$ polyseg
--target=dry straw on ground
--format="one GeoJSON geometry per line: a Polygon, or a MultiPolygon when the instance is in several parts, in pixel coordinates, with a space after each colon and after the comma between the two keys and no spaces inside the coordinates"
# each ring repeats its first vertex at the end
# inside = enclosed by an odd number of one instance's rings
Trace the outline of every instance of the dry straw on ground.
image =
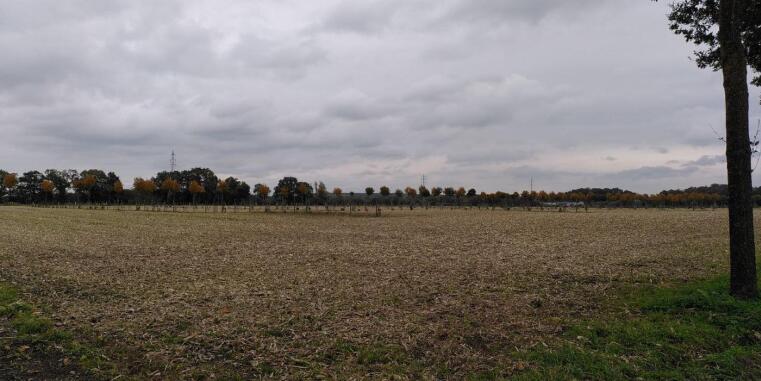
{"type": "Polygon", "coordinates": [[[109,357],[126,376],[172,378],[219,378],[236,374],[243,377],[308,378],[458,378],[492,369],[510,370],[515,365],[509,354],[515,349],[540,344],[570,320],[594,315],[602,301],[618,287],[636,283],[678,282],[722,271],[726,266],[726,211],[650,210],[594,210],[588,213],[484,210],[433,210],[397,211],[379,218],[340,215],[164,213],[0,207],[0,280],[17,284],[30,302],[46,307],[46,313],[81,338],[105,348],[109,357]]]}

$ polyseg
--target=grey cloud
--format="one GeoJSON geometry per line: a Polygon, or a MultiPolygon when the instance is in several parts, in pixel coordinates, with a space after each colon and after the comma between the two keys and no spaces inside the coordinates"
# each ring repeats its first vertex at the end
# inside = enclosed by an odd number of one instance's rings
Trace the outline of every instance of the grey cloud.
{"type": "Polygon", "coordinates": [[[470,168],[475,169],[486,164],[493,164],[510,163],[521,160],[527,160],[533,158],[536,154],[526,150],[517,150],[505,151],[492,145],[488,145],[484,144],[471,151],[455,152],[448,155],[448,159],[451,164],[466,168],[470,168]]]}
{"type": "Polygon", "coordinates": [[[315,45],[314,41],[308,39],[291,41],[286,42],[261,39],[255,36],[247,35],[236,45],[231,54],[232,58],[244,69],[268,69],[278,71],[289,71],[305,69],[326,59],[326,54],[323,48],[315,45]]]}
{"type": "Polygon", "coordinates": [[[614,178],[624,178],[634,180],[671,178],[684,176],[695,172],[697,168],[693,166],[683,167],[678,169],[666,166],[648,166],[644,167],[622,171],[611,177],[614,178]]]}
{"type": "Polygon", "coordinates": [[[65,3],[54,1],[32,1],[28,2],[18,1],[6,2],[3,6],[3,11],[0,15],[0,30],[12,33],[18,33],[58,26],[63,24],[96,18],[109,17],[124,11],[135,2],[124,0],[117,0],[105,2],[93,2],[85,0],[73,0],[65,3]]]}
{"type": "Polygon", "coordinates": [[[389,106],[387,102],[384,102],[374,99],[363,93],[354,89],[349,89],[343,91],[328,102],[325,107],[324,115],[331,118],[359,121],[380,118],[395,114],[395,106],[389,106]]]}
{"type": "Polygon", "coordinates": [[[332,10],[322,22],[320,26],[323,30],[330,31],[364,33],[376,33],[381,31],[387,27],[391,23],[394,16],[398,11],[399,7],[403,6],[404,2],[396,1],[367,0],[369,1],[342,1],[332,10]]]}
{"type": "Polygon", "coordinates": [[[253,104],[247,101],[239,100],[232,100],[230,101],[222,102],[212,105],[209,110],[210,115],[216,118],[223,119],[238,118],[245,117],[254,112],[260,105],[253,104]]]}
{"type": "Polygon", "coordinates": [[[550,15],[561,14],[566,18],[570,15],[576,16],[592,8],[598,8],[612,2],[608,0],[583,0],[571,2],[548,0],[525,1],[519,0],[482,0],[478,1],[462,0],[450,0],[432,1],[428,0],[406,1],[393,0],[389,1],[372,0],[368,1],[349,1],[345,0],[336,4],[318,26],[320,30],[332,32],[348,32],[362,34],[375,34],[390,30],[395,27],[401,30],[429,31],[466,25],[478,27],[520,22],[535,23],[550,15]]]}
{"type": "Polygon", "coordinates": [[[544,0],[523,1],[519,0],[482,0],[478,1],[462,0],[452,1],[442,18],[450,22],[468,22],[475,23],[484,22],[494,24],[514,22],[537,22],[551,14],[562,14],[565,18],[570,15],[575,16],[592,8],[606,5],[610,1],[600,0],[579,0],[571,2],[566,1],[544,0]]]}
{"type": "Polygon", "coordinates": [[[726,159],[724,155],[714,155],[710,156],[705,154],[696,160],[692,161],[682,164],[683,167],[687,167],[700,166],[700,167],[707,166],[712,166],[725,163],[726,159]]]}
{"type": "MultiPolygon", "coordinates": [[[[577,186],[623,186],[642,191],[723,181],[722,168],[713,154],[722,147],[707,125],[722,125],[721,76],[697,69],[687,58],[692,48],[667,31],[664,3],[597,1],[428,0],[402,1],[229,2],[223,7],[200,1],[117,1],[109,2],[40,0],[0,2],[0,138],[0,168],[21,171],[36,168],[110,166],[125,178],[150,175],[166,167],[168,153],[174,149],[182,166],[200,165],[253,182],[270,181],[287,174],[315,177],[355,191],[379,181],[395,188],[417,183],[423,172],[434,182],[473,186],[480,190],[521,189],[532,176],[543,188],[561,190],[577,186]],[[631,163],[631,146],[651,166],[615,171],[611,167],[631,163]]],[[[752,119],[761,117],[761,110],[754,102],[752,119]]]]}
{"type": "Polygon", "coordinates": [[[567,190],[580,187],[620,187],[639,192],[655,192],[663,189],[651,187],[664,179],[668,179],[679,186],[686,187],[699,171],[698,167],[676,168],[665,166],[647,166],[613,172],[604,173],[580,170],[576,171],[558,170],[528,166],[520,166],[508,169],[504,175],[517,180],[533,178],[537,189],[567,190]],[[559,188],[551,186],[560,180],[568,185],[564,188],[559,188]]]}

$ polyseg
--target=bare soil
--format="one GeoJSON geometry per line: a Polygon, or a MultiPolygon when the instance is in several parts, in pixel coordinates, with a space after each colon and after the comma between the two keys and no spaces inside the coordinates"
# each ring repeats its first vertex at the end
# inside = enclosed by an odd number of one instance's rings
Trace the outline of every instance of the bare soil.
{"type": "Polygon", "coordinates": [[[606,298],[623,287],[688,281],[727,271],[727,210],[594,210],[578,212],[479,210],[384,210],[383,217],[288,213],[173,213],[0,207],[0,280],[18,286],[27,301],[43,308],[48,316],[79,339],[102,347],[125,378],[214,379],[226,378],[457,379],[496,370],[505,376],[524,366],[510,356],[515,350],[541,344],[570,322],[595,315],[606,298]]]}

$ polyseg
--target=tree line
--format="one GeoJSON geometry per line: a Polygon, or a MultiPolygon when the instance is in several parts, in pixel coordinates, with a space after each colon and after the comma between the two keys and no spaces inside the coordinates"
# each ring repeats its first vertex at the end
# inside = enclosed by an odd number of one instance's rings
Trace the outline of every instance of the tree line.
{"type": "MultiPolygon", "coordinates": [[[[402,205],[410,204],[430,206],[450,205],[471,206],[481,205],[514,207],[519,206],[541,206],[549,204],[565,204],[633,207],[646,206],[693,207],[721,206],[726,204],[728,194],[727,185],[715,185],[678,190],[665,190],[656,194],[643,194],[617,188],[582,188],[564,192],[529,191],[513,192],[477,192],[475,188],[410,186],[392,191],[388,186],[366,187],[364,192],[345,192],[339,187],[330,189],[321,181],[309,183],[290,176],[282,178],[272,190],[267,184],[258,183],[253,187],[234,177],[220,178],[209,168],[194,168],[189,170],[158,172],[154,177],[133,179],[131,186],[126,186],[114,172],[92,169],[82,171],[49,169],[42,172],[36,170],[18,174],[0,170],[0,202],[27,204],[60,203],[153,204],[157,203],[193,205],[202,204],[266,204],[270,203],[323,205],[347,203],[358,204],[402,205]]],[[[761,207],[761,187],[754,189],[754,202],[761,207]]]]}

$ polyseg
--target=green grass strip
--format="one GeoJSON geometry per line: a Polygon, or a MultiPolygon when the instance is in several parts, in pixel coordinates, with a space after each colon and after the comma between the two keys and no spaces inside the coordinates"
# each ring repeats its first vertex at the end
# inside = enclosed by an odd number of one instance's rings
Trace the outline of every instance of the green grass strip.
{"type": "Polygon", "coordinates": [[[71,334],[56,328],[51,321],[41,316],[28,304],[21,301],[17,289],[11,285],[0,283],[0,318],[5,319],[16,332],[11,344],[15,347],[26,347],[43,355],[57,355],[72,358],[93,379],[111,379],[116,372],[114,367],[99,350],[75,340],[71,334]]]}
{"type": "Polygon", "coordinates": [[[561,340],[548,348],[537,348],[515,354],[530,365],[527,369],[512,378],[520,380],[613,380],[636,379],[659,380],[696,380],[761,379],[761,301],[739,301],[728,295],[728,279],[720,278],[673,288],[657,288],[629,292],[616,302],[620,310],[610,314],[608,318],[573,325],[565,331],[561,340]]]}

